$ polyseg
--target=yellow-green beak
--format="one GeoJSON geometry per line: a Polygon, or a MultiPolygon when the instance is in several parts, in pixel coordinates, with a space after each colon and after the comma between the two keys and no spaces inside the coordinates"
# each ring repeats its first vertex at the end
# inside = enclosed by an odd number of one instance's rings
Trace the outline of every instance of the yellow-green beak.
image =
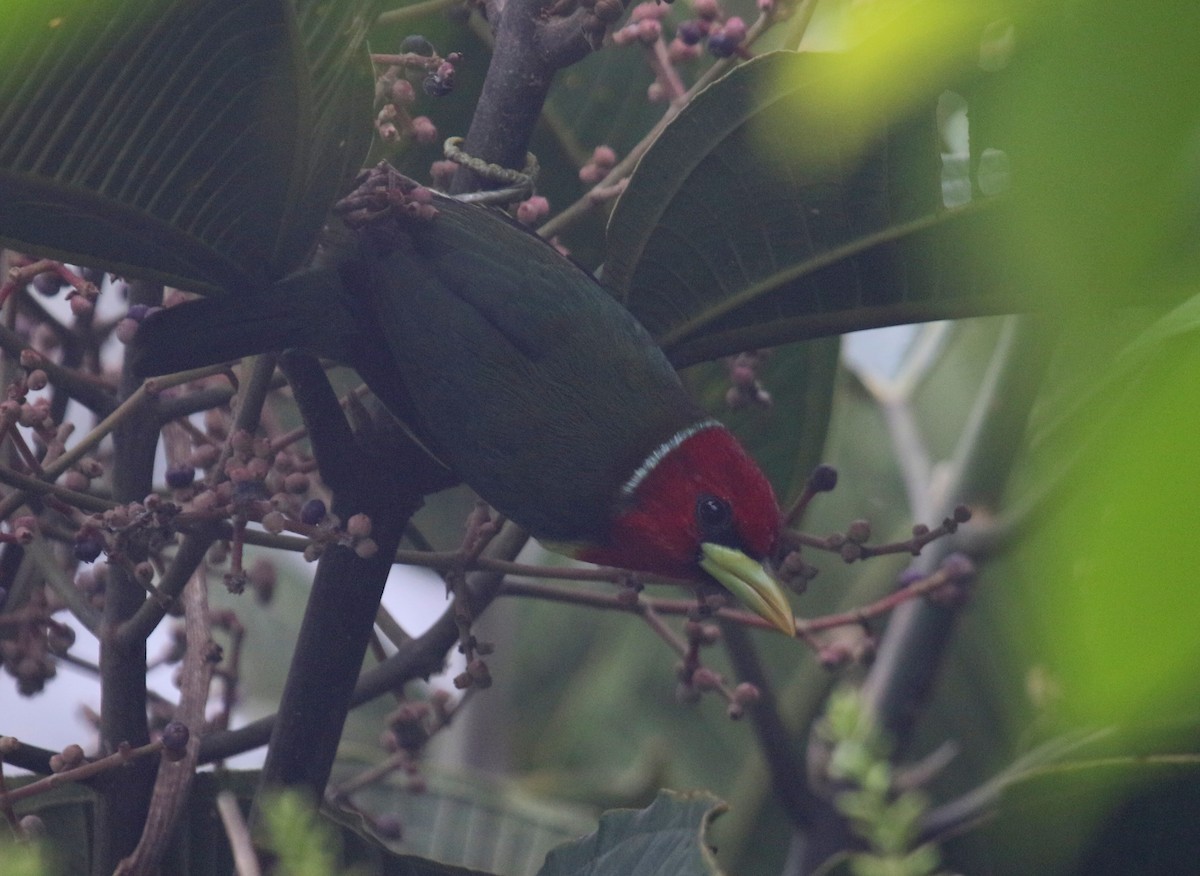
{"type": "Polygon", "coordinates": [[[741,551],[716,543],[701,543],[702,556],[699,565],[744,604],[786,635],[794,637],[796,632],[794,615],[781,587],[767,572],[763,566],[741,551]]]}

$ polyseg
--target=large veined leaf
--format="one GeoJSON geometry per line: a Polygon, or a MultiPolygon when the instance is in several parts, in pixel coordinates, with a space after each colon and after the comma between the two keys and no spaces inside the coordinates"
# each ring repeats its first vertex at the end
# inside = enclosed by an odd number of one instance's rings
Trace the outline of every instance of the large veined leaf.
{"type": "MultiPolygon", "coordinates": [[[[353,794],[355,811],[342,810],[330,814],[342,824],[389,854],[420,861],[431,867],[460,868],[506,876],[535,876],[550,849],[584,834],[594,823],[594,816],[583,807],[532,796],[514,784],[475,773],[455,773],[430,766],[423,771],[428,787],[420,794],[406,789],[406,778],[377,780],[353,794]],[[397,819],[404,829],[401,837],[381,835],[374,822],[361,813],[397,819]]],[[[347,768],[356,758],[345,758],[335,769],[338,776],[354,774],[347,768]]],[[[367,768],[361,763],[355,763],[355,772],[367,768]]]]}
{"type": "Polygon", "coordinates": [[[710,821],[726,809],[723,803],[706,792],[683,794],[661,790],[654,802],[644,810],[616,810],[604,813],[597,831],[575,842],[557,848],[548,855],[539,876],[651,876],[655,874],[676,874],[680,876],[718,876],[719,871],[704,837],[710,821]]]}
{"type": "Polygon", "coordinates": [[[0,240],[11,246],[204,291],[269,282],[297,267],[307,254],[331,202],[365,152],[369,137],[371,90],[364,43],[375,0],[326,3],[311,0],[131,0],[19,0],[0,11],[0,240]]]}
{"type": "Polygon", "coordinates": [[[701,93],[664,131],[639,164],[609,223],[605,281],[680,364],[759,346],[873,326],[996,309],[990,289],[979,289],[964,266],[972,239],[986,231],[989,211],[973,204],[957,211],[943,208],[940,151],[935,112],[936,93],[919,109],[863,144],[857,124],[840,125],[827,106],[810,100],[838,74],[841,62],[820,54],[775,52],[746,63],[701,93]]]}

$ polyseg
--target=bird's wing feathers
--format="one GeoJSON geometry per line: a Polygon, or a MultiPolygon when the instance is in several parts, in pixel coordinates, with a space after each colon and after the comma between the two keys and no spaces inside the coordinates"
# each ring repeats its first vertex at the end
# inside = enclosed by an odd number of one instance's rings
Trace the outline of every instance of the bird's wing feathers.
{"type": "Polygon", "coordinates": [[[641,326],[584,272],[540,239],[495,212],[439,198],[434,219],[399,218],[399,234],[384,235],[388,245],[345,248],[336,267],[310,270],[253,296],[202,300],[155,314],[141,325],[131,350],[141,374],[163,373],[266,351],[298,346],[356,367],[378,397],[486,499],[539,535],[563,541],[603,540],[619,487],[654,447],[700,416],[681,388],[673,369],[641,326]]]}
{"type": "Polygon", "coordinates": [[[488,211],[438,199],[436,218],[413,226],[402,244],[376,261],[370,287],[376,291],[377,320],[439,450],[484,497],[538,534],[559,540],[584,541],[602,538],[620,485],[659,443],[701,416],[682,390],[672,368],[641,326],[590,277],[539,238],[488,211]]]}

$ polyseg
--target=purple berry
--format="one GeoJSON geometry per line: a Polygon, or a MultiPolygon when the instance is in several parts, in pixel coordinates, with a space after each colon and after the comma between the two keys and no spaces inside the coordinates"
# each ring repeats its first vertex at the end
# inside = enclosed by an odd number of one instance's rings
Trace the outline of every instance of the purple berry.
{"type": "Polygon", "coordinates": [[[86,563],[93,563],[105,549],[105,542],[100,533],[93,529],[87,529],[76,533],[73,549],[73,554],[78,561],[86,563]]]}
{"type": "Polygon", "coordinates": [[[190,731],[186,724],[176,720],[172,720],[165,725],[160,733],[164,749],[171,752],[181,752],[185,750],[190,737],[190,731]]]}
{"type": "Polygon", "coordinates": [[[195,477],[195,469],[188,466],[169,468],[166,473],[166,482],[169,487],[173,489],[183,489],[192,485],[195,477]]]}
{"type": "Polygon", "coordinates": [[[32,281],[32,285],[35,291],[39,294],[46,297],[52,297],[58,294],[65,284],[57,273],[50,271],[46,271],[35,275],[32,281]]]}
{"type": "Polygon", "coordinates": [[[432,97],[442,97],[452,93],[454,86],[454,81],[453,77],[446,78],[438,75],[437,73],[432,73],[425,77],[422,83],[423,92],[432,97]]]}
{"type": "Polygon", "coordinates": [[[808,479],[808,488],[815,492],[825,492],[832,491],[837,486],[838,474],[837,469],[830,465],[820,464],[814,468],[808,479]]]}
{"type": "Polygon", "coordinates": [[[687,20],[680,23],[675,34],[684,45],[697,45],[704,38],[704,31],[700,23],[694,20],[687,20]]]}
{"type": "Polygon", "coordinates": [[[718,58],[724,58],[731,57],[736,51],[738,47],[738,41],[723,31],[717,31],[709,35],[707,46],[710,54],[718,58]]]}
{"type": "Polygon", "coordinates": [[[233,501],[238,504],[245,504],[265,499],[269,496],[262,481],[250,479],[233,482],[233,501]]]}
{"type": "Polygon", "coordinates": [[[130,306],[127,312],[126,316],[140,323],[147,315],[150,309],[148,305],[138,303],[130,306]]]}
{"type": "Polygon", "coordinates": [[[313,498],[305,502],[300,511],[300,518],[303,523],[310,525],[315,525],[321,522],[326,515],[327,511],[326,505],[322,500],[313,498]]]}

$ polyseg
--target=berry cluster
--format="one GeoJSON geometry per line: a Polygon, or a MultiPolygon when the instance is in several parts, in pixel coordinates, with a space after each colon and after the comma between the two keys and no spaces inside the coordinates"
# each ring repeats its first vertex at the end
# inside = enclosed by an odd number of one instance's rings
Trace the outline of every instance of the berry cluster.
{"type": "Polygon", "coordinates": [[[676,698],[679,703],[689,704],[698,702],[704,693],[717,693],[727,702],[727,716],[735,721],[743,717],[746,709],[759,701],[761,693],[757,686],[744,681],[731,689],[722,674],[700,663],[700,649],[717,644],[721,639],[720,627],[693,618],[686,623],[687,646],[682,659],[676,666],[676,698]]]}
{"type": "Polygon", "coordinates": [[[461,54],[451,53],[444,58],[438,55],[433,45],[424,37],[416,35],[404,38],[396,55],[372,55],[375,64],[385,66],[376,81],[376,131],[385,142],[396,142],[406,135],[423,144],[431,144],[437,141],[438,133],[435,125],[426,115],[411,115],[411,108],[416,100],[415,82],[419,81],[424,94],[433,97],[442,97],[453,92],[456,78],[456,66],[461,60],[461,54]]]}
{"type": "MultiPolygon", "coordinates": [[[[676,24],[674,37],[666,46],[667,56],[672,64],[698,59],[704,46],[714,58],[724,59],[735,55],[748,56],[746,45],[748,33],[745,21],[739,16],[727,16],[717,0],[691,0],[693,16],[676,24]]],[[[633,7],[628,24],[613,33],[613,42],[617,45],[641,44],[652,47],[663,38],[663,24],[668,8],[665,4],[645,2],[633,7]]],[[[664,84],[660,75],[649,95],[653,99],[665,99],[664,84]]],[[[760,4],[761,11],[770,12],[770,6],[764,7],[760,4]]]]}
{"type": "Polygon", "coordinates": [[[72,313],[77,316],[90,316],[105,279],[105,273],[96,269],[86,268],[77,271],[61,262],[49,259],[36,260],[24,255],[15,255],[11,260],[12,265],[7,276],[0,285],[0,303],[4,302],[14,291],[27,286],[41,297],[55,297],[64,289],[69,290],[67,294],[72,313]]]}
{"type": "Polygon", "coordinates": [[[74,643],[75,633],[71,627],[54,619],[53,614],[63,606],[51,601],[44,588],[36,588],[24,606],[8,614],[0,614],[0,629],[4,634],[0,639],[0,659],[6,672],[16,679],[20,693],[29,696],[42,691],[46,682],[56,675],[58,658],[65,654],[74,643]]]}

